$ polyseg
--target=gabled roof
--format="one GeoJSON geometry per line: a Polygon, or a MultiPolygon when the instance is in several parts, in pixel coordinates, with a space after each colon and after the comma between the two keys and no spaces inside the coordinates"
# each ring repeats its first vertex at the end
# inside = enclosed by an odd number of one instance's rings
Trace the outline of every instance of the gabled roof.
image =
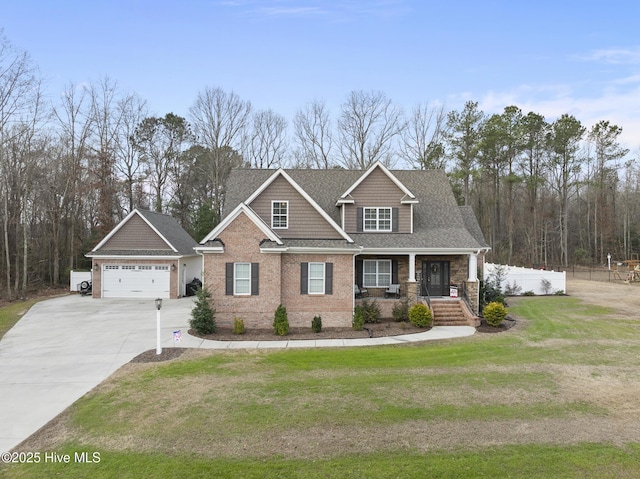
{"type": "Polygon", "coordinates": [[[108,234],[99,242],[87,256],[92,256],[103,253],[108,254],[115,254],[116,250],[100,251],[102,247],[122,229],[132,218],[137,217],[142,219],[167,246],[160,250],[144,251],[136,249],[128,250],[121,250],[116,253],[123,255],[141,255],[145,256],[163,254],[168,254],[182,256],[191,256],[195,254],[193,248],[197,243],[178,223],[174,218],[168,215],[151,211],[138,209],[135,209],[130,213],[108,234]]]}
{"type": "Polygon", "coordinates": [[[265,234],[266,238],[279,245],[283,244],[279,236],[272,230],[268,226],[246,203],[240,203],[229,215],[225,216],[223,220],[199,243],[203,246],[208,242],[217,238],[221,232],[229,226],[239,215],[243,213],[265,234]]]}
{"type": "Polygon", "coordinates": [[[347,241],[352,242],[352,240],[346,232],[340,227],[338,223],[331,218],[324,209],[320,207],[317,203],[284,169],[280,168],[273,173],[264,183],[253,192],[245,202],[246,204],[250,204],[255,199],[277,178],[280,176],[284,178],[328,223],[347,241]]]}
{"type": "MultiPolygon", "coordinates": [[[[366,250],[381,249],[399,249],[406,248],[415,250],[444,251],[470,251],[486,248],[487,246],[472,210],[466,207],[459,207],[446,174],[441,170],[389,170],[381,167],[407,190],[405,199],[411,200],[413,211],[413,233],[384,234],[368,233],[348,233],[352,240],[366,250]]],[[[341,224],[341,205],[349,202],[350,189],[362,182],[361,178],[369,173],[358,170],[332,169],[325,170],[303,169],[288,169],[283,171],[337,224],[341,224]],[[340,202],[340,197],[347,201],[340,202]]],[[[274,170],[238,169],[232,171],[227,184],[227,194],[222,216],[226,218],[238,204],[249,198],[274,174],[274,170]]],[[[286,246],[290,240],[283,240],[286,246]]]]}
{"type": "Polygon", "coordinates": [[[374,170],[378,168],[403,192],[408,199],[415,200],[415,197],[407,187],[395,176],[379,161],[377,161],[368,169],[351,185],[347,191],[342,194],[339,201],[342,200],[347,199],[350,195],[374,170]]]}

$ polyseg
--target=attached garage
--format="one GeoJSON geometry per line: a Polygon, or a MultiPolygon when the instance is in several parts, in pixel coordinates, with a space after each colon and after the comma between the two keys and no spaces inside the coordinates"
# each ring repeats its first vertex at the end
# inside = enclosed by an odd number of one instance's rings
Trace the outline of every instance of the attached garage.
{"type": "Polygon", "coordinates": [[[172,299],[184,296],[186,292],[186,284],[201,276],[201,259],[194,249],[197,243],[171,216],[149,211],[136,209],[120,222],[87,256],[92,259],[93,275],[93,298],[143,298],[147,299],[164,298],[172,299]]]}
{"type": "Polygon", "coordinates": [[[102,297],[109,298],[170,298],[170,265],[149,265],[139,264],[135,265],[123,264],[104,264],[102,274],[102,297]]]}

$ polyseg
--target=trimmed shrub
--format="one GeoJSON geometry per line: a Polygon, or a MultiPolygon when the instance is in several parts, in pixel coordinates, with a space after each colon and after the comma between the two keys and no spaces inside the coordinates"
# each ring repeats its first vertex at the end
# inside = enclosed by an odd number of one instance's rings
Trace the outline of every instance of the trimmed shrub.
{"type": "Polygon", "coordinates": [[[381,315],[381,310],[378,304],[375,299],[371,302],[363,299],[362,303],[364,318],[364,323],[379,323],[381,315]]]}
{"type": "Polygon", "coordinates": [[[213,306],[213,302],[211,299],[211,294],[207,289],[201,288],[196,292],[196,298],[195,305],[191,312],[190,327],[198,334],[205,335],[215,333],[217,328],[215,318],[215,309],[213,306]]]}
{"type": "Polygon", "coordinates": [[[492,326],[497,327],[501,324],[506,317],[507,311],[503,304],[496,302],[492,302],[485,306],[483,311],[483,315],[487,323],[492,326]]]}
{"type": "Polygon", "coordinates": [[[409,320],[414,326],[423,328],[431,326],[432,320],[432,315],[431,311],[428,306],[422,303],[417,303],[411,307],[408,314],[409,320]]]}
{"type": "Polygon", "coordinates": [[[355,305],[354,312],[352,324],[353,329],[357,331],[362,331],[364,326],[364,309],[362,305],[355,305]]]}
{"type": "Polygon", "coordinates": [[[313,332],[316,333],[320,333],[322,329],[322,320],[320,315],[317,315],[313,318],[311,327],[313,332]]]}
{"type": "Polygon", "coordinates": [[[274,333],[279,336],[284,336],[288,335],[289,331],[289,324],[286,309],[281,303],[277,308],[275,313],[273,325],[274,329],[274,333]]]}
{"type": "Polygon", "coordinates": [[[395,303],[392,310],[392,316],[396,322],[401,322],[409,320],[408,319],[409,305],[409,300],[402,300],[395,303]]]}
{"type": "Polygon", "coordinates": [[[523,296],[535,296],[535,292],[530,290],[529,291],[525,291],[523,294],[523,296]]]}
{"type": "Polygon", "coordinates": [[[563,290],[558,290],[556,291],[555,291],[554,295],[559,296],[563,296],[565,294],[563,290]]]}
{"type": "Polygon", "coordinates": [[[245,327],[243,319],[235,317],[234,320],[233,330],[233,334],[240,335],[244,334],[245,332],[245,327]]]}

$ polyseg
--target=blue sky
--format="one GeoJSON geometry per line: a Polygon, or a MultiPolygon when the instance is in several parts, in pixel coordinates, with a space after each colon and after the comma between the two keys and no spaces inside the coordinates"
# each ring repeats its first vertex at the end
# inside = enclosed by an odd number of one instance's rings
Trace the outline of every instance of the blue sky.
{"type": "Polygon", "coordinates": [[[47,80],[47,90],[53,99],[69,83],[84,84],[108,75],[125,91],[134,91],[147,100],[152,113],[160,116],[170,112],[186,116],[199,91],[208,86],[233,91],[259,109],[271,108],[291,121],[296,109],[312,99],[324,99],[335,118],[341,104],[351,90],[379,90],[408,111],[416,102],[443,103],[447,110],[460,109],[467,100],[478,101],[485,113],[495,113],[512,104],[544,115],[551,121],[563,113],[573,114],[588,127],[603,119],[623,127],[623,141],[636,153],[640,143],[640,4],[636,1],[521,1],[317,0],[116,0],[112,1],[0,0],[0,27],[15,46],[28,52],[47,80]]]}

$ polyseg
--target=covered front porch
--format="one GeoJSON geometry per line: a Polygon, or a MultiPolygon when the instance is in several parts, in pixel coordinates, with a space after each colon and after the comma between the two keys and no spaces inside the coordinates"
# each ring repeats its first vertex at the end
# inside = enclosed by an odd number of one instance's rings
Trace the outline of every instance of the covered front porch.
{"type": "Polygon", "coordinates": [[[470,309],[474,314],[478,314],[479,306],[478,258],[481,252],[473,252],[464,254],[426,254],[414,253],[396,254],[382,253],[357,255],[356,260],[356,273],[354,283],[354,294],[357,304],[367,299],[371,300],[375,299],[384,312],[393,308],[393,304],[400,300],[415,302],[422,300],[429,302],[433,299],[459,298],[467,302],[470,309]]]}

